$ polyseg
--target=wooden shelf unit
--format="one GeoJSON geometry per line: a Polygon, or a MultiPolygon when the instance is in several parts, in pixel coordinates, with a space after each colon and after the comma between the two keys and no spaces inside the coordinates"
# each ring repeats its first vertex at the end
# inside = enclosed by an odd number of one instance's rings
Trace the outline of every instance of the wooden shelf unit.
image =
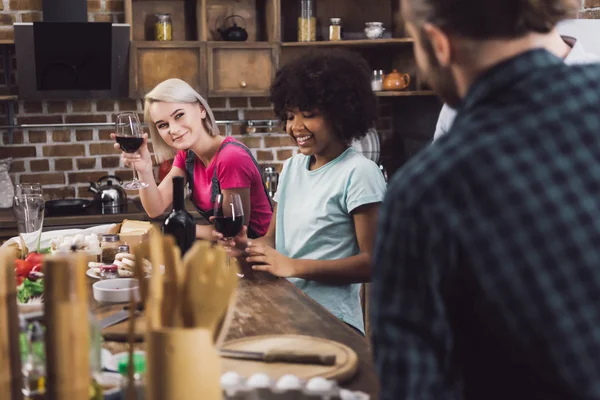
{"type": "MultiPolygon", "coordinates": [[[[183,79],[194,79],[193,86],[200,89],[202,94],[212,97],[233,96],[263,96],[269,93],[270,80],[281,65],[308,52],[338,48],[345,48],[363,56],[372,70],[382,70],[385,75],[395,70],[411,75],[411,83],[405,92],[379,92],[378,97],[432,96],[432,92],[421,83],[413,53],[414,39],[407,37],[399,8],[400,0],[329,0],[316,2],[317,42],[296,42],[300,0],[125,0],[126,22],[131,24],[132,37],[130,95],[136,97],[143,96],[149,85],[175,75],[183,79]],[[245,42],[224,42],[217,30],[229,15],[241,15],[244,19],[249,37],[245,42]],[[153,30],[156,13],[169,13],[173,17],[173,42],[161,42],[153,40],[153,30]],[[354,39],[327,41],[329,18],[341,17],[344,34],[354,39]],[[364,36],[365,21],[381,21],[388,37],[370,40],[364,36]],[[178,56],[184,54],[191,66],[182,66],[183,59],[178,56]],[[168,63],[168,66],[152,65],[158,61],[168,63]]],[[[241,26],[244,22],[236,20],[241,26]]]]}
{"type": "Polygon", "coordinates": [[[376,92],[376,97],[400,97],[421,96],[437,96],[436,92],[428,90],[412,90],[410,91],[380,91],[376,92]]]}
{"type": "Polygon", "coordinates": [[[334,46],[345,47],[364,47],[387,46],[409,44],[414,43],[414,40],[410,38],[384,38],[380,39],[368,39],[352,40],[330,41],[299,42],[282,42],[281,47],[330,47],[334,46]]]}

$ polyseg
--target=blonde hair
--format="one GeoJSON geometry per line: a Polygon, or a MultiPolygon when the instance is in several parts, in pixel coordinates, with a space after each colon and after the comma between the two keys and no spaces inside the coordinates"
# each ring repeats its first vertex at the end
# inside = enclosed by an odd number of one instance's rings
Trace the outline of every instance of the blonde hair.
{"type": "Polygon", "coordinates": [[[199,103],[202,108],[206,111],[206,115],[202,122],[204,127],[209,135],[216,136],[220,134],[219,128],[214,117],[213,113],[206,100],[186,82],[182,80],[173,78],[164,81],[160,83],[145,96],[144,109],[144,120],[148,123],[150,135],[156,159],[159,162],[173,158],[177,151],[170,147],[161,137],[156,127],[152,122],[149,113],[150,105],[156,102],[179,103],[199,103]]]}

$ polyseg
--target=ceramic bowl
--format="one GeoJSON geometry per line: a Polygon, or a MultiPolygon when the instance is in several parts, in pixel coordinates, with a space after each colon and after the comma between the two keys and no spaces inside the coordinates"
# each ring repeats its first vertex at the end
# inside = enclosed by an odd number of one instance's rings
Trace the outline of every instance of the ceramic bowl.
{"type": "Polygon", "coordinates": [[[94,300],[101,302],[110,302],[114,303],[129,302],[132,295],[134,296],[135,301],[139,301],[140,297],[139,292],[139,284],[137,279],[129,278],[118,278],[114,279],[100,280],[92,285],[94,300]]]}

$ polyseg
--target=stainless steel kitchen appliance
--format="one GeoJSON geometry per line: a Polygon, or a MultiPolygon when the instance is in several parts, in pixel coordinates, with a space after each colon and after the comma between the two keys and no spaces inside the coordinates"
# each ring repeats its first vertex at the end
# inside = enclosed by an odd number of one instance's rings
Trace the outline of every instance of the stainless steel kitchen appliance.
{"type": "Polygon", "coordinates": [[[101,177],[97,182],[90,182],[89,191],[94,193],[99,210],[101,214],[116,214],[125,212],[127,208],[127,195],[124,189],[120,186],[122,181],[119,177],[111,175],[101,177]],[[117,182],[117,184],[113,184],[113,180],[117,182]]]}

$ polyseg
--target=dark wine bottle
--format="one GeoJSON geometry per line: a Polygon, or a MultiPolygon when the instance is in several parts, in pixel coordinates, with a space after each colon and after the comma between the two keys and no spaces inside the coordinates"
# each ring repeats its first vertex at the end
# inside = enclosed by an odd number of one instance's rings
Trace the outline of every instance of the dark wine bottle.
{"type": "Polygon", "coordinates": [[[173,178],[173,210],[165,220],[162,225],[162,232],[166,235],[168,234],[174,236],[175,240],[181,251],[182,255],[191,248],[195,240],[196,230],[194,218],[185,210],[184,203],[184,177],[177,176],[173,178]]]}

